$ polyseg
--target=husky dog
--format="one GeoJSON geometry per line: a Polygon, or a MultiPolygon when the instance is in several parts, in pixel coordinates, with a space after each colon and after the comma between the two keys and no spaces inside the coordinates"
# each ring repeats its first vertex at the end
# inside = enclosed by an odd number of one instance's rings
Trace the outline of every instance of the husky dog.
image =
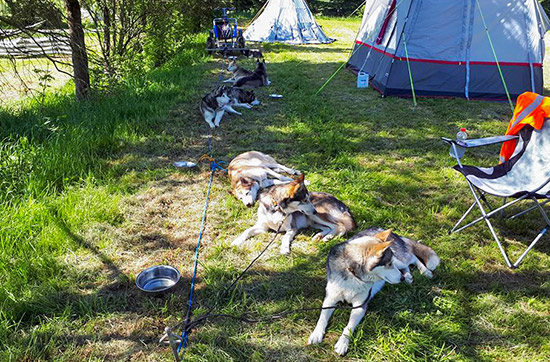
{"type": "Polygon", "coordinates": [[[219,86],[203,97],[199,108],[205,120],[212,129],[218,126],[225,112],[241,115],[243,114],[234,109],[233,106],[244,107],[250,109],[254,105],[260,104],[260,101],[256,99],[254,92],[242,89],[226,86],[219,86]]]}
{"type": "Polygon", "coordinates": [[[245,206],[249,207],[253,205],[256,200],[259,189],[269,187],[274,185],[292,181],[292,178],[284,176],[279,172],[284,172],[293,175],[300,175],[299,171],[287,167],[276,162],[271,156],[255,151],[249,151],[236,156],[230,163],[228,167],[228,174],[231,180],[232,193],[235,197],[243,202],[245,206]]]}
{"type": "Polygon", "coordinates": [[[300,230],[306,228],[313,228],[321,231],[314,236],[314,240],[322,239],[325,241],[344,234],[355,227],[355,223],[349,209],[340,201],[330,194],[318,192],[309,193],[304,183],[304,175],[300,174],[297,179],[287,184],[275,185],[265,192],[261,194],[259,198],[258,217],[255,225],[242,233],[231,245],[238,246],[251,237],[269,230],[285,232],[281,244],[280,253],[285,254],[290,253],[290,244],[300,230]]]}
{"type": "Polygon", "coordinates": [[[253,72],[243,68],[237,64],[236,58],[233,58],[229,63],[227,69],[227,70],[233,74],[232,78],[226,80],[223,82],[229,82],[233,83],[242,78],[248,76],[252,76],[253,72]]]}
{"type": "Polygon", "coordinates": [[[373,298],[376,293],[380,291],[386,282],[393,284],[406,280],[407,276],[400,269],[408,270],[408,265],[404,268],[402,266],[416,257],[427,257],[424,262],[427,267],[432,269],[436,267],[439,262],[439,258],[429,247],[421,245],[418,249],[418,244],[412,240],[408,241],[392,234],[391,229],[374,234],[373,229],[362,232],[362,236],[355,237],[343,243],[338,244],[332,247],[327,258],[327,278],[326,293],[320,317],[314,330],[309,337],[308,344],[316,344],[322,341],[327,325],[337,303],[343,301],[351,304],[353,308],[351,312],[349,321],[342,334],[335,346],[335,351],[342,356],[348,352],[349,339],[366,312],[367,302],[373,298]],[[416,251],[421,255],[415,255],[416,251]]]}
{"type": "MultiPolygon", "coordinates": [[[[429,278],[433,277],[432,271],[439,265],[440,260],[436,253],[429,247],[418,242],[405,237],[400,236],[392,232],[387,240],[392,241],[390,248],[395,258],[394,262],[401,271],[407,283],[411,284],[413,280],[409,267],[411,265],[415,265],[421,274],[429,278]]],[[[373,236],[384,231],[382,228],[373,227],[355,234],[349,241],[366,236],[373,236]]]]}
{"type": "Polygon", "coordinates": [[[229,95],[230,87],[222,86],[215,89],[203,97],[199,108],[205,120],[212,129],[219,125],[222,118],[225,112],[225,107],[229,106],[231,102],[231,98],[229,95]]]}
{"type": "Polygon", "coordinates": [[[234,87],[230,87],[227,94],[230,99],[230,103],[223,107],[227,112],[235,114],[242,115],[241,113],[232,108],[235,107],[242,107],[250,109],[255,105],[259,105],[261,103],[256,97],[253,91],[234,87]]]}
{"type": "Polygon", "coordinates": [[[235,87],[255,87],[266,86],[272,83],[269,81],[266,70],[265,61],[264,59],[261,63],[258,58],[254,72],[250,76],[245,76],[237,80],[234,84],[235,87]]]}

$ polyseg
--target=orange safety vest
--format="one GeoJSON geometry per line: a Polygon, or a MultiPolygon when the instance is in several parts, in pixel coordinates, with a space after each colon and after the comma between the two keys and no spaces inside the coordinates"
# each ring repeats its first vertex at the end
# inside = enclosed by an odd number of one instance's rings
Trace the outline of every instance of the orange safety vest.
{"type": "MultiPolygon", "coordinates": [[[[530,125],[537,130],[541,129],[545,119],[550,117],[550,98],[546,97],[530,92],[526,92],[518,96],[513,116],[507,128],[506,135],[516,135],[526,125],[530,125]]],[[[513,154],[518,140],[512,140],[503,143],[500,153],[499,163],[502,163],[508,160],[513,154]]]]}

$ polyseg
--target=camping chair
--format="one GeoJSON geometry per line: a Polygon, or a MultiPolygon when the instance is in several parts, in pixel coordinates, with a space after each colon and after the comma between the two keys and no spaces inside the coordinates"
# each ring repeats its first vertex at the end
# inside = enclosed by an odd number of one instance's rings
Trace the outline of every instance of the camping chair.
{"type": "Polygon", "coordinates": [[[451,145],[451,155],[456,158],[458,165],[453,168],[463,174],[474,197],[474,201],[463,216],[459,220],[449,233],[461,231],[483,220],[486,222],[509,268],[517,268],[528,253],[547,231],[550,226],[550,220],[543,207],[550,199],[550,123],[545,120],[541,129],[537,130],[528,125],[524,126],[517,135],[512,135],[460,141],[444,138],[443,140],[451,145]],[[513,265],[495,232],[489,219],[499,213],[504,217],[504,209],[523,200],[532,201],[532,206],[510,217],[513,219],[535,209],[539,211],[546,223],[544,227],[517,260],[513,265]],[[460,160],[466,149],[509,141],[517,138],[517,144],[511,157],[506,161],[494,167],[486,168],[462,165],[460,160]],[[457,228],[477,205],[482,215],[473,221],[459,228],[457,228]],[[503,205],[497,208],[491,207],[486,198],[486,194],[503,198],[503,205]],[[484,204],[489,208],[489,212],[485,212],[484,204]],[[506,202],[509,197],[512,201],[506,202]]]}

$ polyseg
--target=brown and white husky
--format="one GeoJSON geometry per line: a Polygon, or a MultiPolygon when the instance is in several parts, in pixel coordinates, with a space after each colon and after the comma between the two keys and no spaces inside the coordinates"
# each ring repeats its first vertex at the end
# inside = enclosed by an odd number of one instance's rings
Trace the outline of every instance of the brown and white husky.
{"type": "Polygon", "coordinates": [[[290,183],[273,186],[260,195],[256,222],[254,226],[246,230],[230,244],[238,247],[251,237],[271,230],[285,232],[281,242],[280,253],[285,254],[290,253],[290,244],[300,229],[311,228],[321,230],[313,238],[317,239],[330,240],[336,236],[340,236],[355,228],[355,223],[347,206],[330,194],[319,192],[309,192],[304,183],[304,175],[300,174],[298,178],[290,183]]]}
{"type": "Polygon", "coordinates": [[[243,202],[245,206],[250,207],[255,203],[259,189],[270,187],[274,185],[292,181],[292,178],[282,175],[281,172],[293,175],[300,175],[299,171],[280,164],[270,156],[257,151],[249,151],[236,156],[230,163],[228,167],[228,174],[231,180],[232,193],[235,197],[243,202]]]}
{"type": "Polygon", "coordinates": [[[393,284],[403,281],[413,282],[409,270],[409,264],[416,264],[424,276],[432,277],[431,271],[436,268],[439,263],[439,258],[431,248],[406,238],[402,238],[392,233],[391,229],[383,232],[376,228],[372,228],[361,233],[347,241],[336,245],[331,248],[327,261],[327,279],[326,292],[319,319],[315,328],[309,337],[308,344],[316,344],[322,341],[327,325],[336,305],[340,302],[346,302],[353,306],[348,323],[334,348],[338,354],[343,355],[347,353],[350,339],[355,329],[365,315],[368,301],[374,297],[382,288],[386,282],[393,284]]]}

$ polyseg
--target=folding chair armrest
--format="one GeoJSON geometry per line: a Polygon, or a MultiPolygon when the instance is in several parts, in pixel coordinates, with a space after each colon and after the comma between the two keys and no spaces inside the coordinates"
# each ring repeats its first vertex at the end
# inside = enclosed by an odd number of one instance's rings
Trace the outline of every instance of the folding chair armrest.
{"type": "Polygon", "coordinates": [[[496,144],[512,140],[520,138],[516,135],[505,135],[503,136],[498,136],[490,137],[475,139],[468,139],[463,141],[459,141],[459,140],[442,137],[441,138],[443,141],[449,144],[455,144],[461,147],[466,148],[471,148],[496,144]]]}

